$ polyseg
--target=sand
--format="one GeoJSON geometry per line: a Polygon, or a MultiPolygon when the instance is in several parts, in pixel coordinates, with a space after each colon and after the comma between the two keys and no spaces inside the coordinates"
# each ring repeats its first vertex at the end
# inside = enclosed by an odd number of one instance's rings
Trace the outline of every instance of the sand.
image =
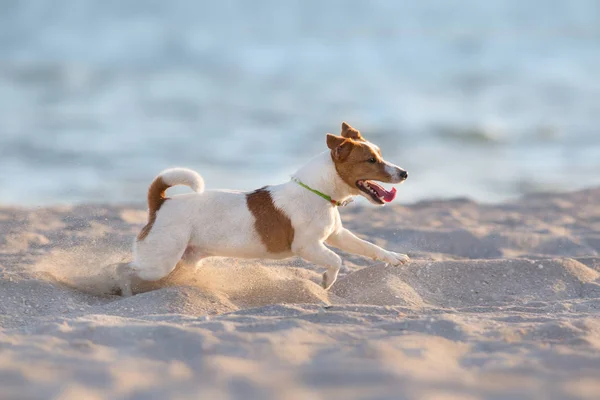
{"type": "Polygon", "coordinates": [[[0,399],[330,399],[598,399],[600,393],[600,188],[565,194],[541,194],[498,205],[483,205],[464,199],[423,202],[379,208],[353,205],[342,210],[344,224],[359,235],[391,250],[407,252],[414,261],[403,267],[392,267],[344,253],[346,268],[329,293],[318,286],[322,271],[301,260],[266,261],[216,258],[204,260],[195,270],[180,268],[170,278],[127,299],[115,294],[115,269],[130,259],[130,242],[147,218],[141,207],[89,205],[30,209],[3,207],[0,214],[0,399]]]}

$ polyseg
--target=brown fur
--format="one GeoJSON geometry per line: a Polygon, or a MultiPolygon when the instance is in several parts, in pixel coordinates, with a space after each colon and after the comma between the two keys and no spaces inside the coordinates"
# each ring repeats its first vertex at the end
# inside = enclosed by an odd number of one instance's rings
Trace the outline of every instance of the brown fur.
{"type": "Polygon", "coordinates": [[[361,141],[364,141],[359,131],[351,126],[345,122],[344,123],[343,121],[342,126],[341,136],[345,138],[348,138],[361,141]]]}
{"type": "Polygon", "coordinates": [[[289,217],[276,207],[270,193],[265,187],[257,190],[246,195],[247,204],[248,208],[252,213],[255,219],[255,227],[268,251],[272,253],[290,252],[295,232],[289,217]]]}
{"type": "Polygon", "coordinates": [[[168,200],[165,195],[166,190],[170,187],[163,181],[161,177],[157,177],[152,183],[149,188],[147,197],[148,201],[149,215],[147,224],[142,229],[138,235],[136,240],[141,241],[145,239],[149,233],[156,219],[156,214],[166,200],[168,200]]]}
{"type": "Polygon", "coordinates": [[[331,155],[338,173],[342,180],[355,190],[357,194],[359,190],[356,186],[356,180],[371,180],[385,182],[389,182],[392,178],[386,170],[381,153],[365,143],[365,141],[358,130],[354,129],[344,122],[342,125],[342,136],[327,134],[327,144],[331,151],[331,155]],[[376,163],[371,163],[367,161],[372,158],[376,158],[376,163]]]}

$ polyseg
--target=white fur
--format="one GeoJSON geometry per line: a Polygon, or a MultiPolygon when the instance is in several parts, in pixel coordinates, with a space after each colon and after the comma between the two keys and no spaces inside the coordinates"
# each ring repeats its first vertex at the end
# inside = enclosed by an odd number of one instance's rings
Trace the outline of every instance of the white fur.
{"type": "Polygon", "coordinates": [[[196,192],[200,193],[204,191],[204,181],[202,177],[196,172],[192,170],[185,168],[172,168],[163,171],[158,175],[162,177],[163,182],[171,186],[180,185],[184,185],[189,187],[196,192]]]}
{"type": "MultiPolygon", "coordinates": [[[[146,238],[135,243],[134,252],[133,272],[141,279],[152,281],[158,280],[168,275],[180,260],[189,264],[195,264],[202,258],[210,256],[221,256],[243,258],[285,258],[296,255],[327,269],[323,277],[323,286],[328,289],[335,280],[342,264],[341,258],[323,244],[325,243],[343,250],[395,265],[409,261],[407,255],[391,252],[358,238],[342,226],[338,208],[292,181],[282,184],[268,187],[275,206],[280,209],[289,217],[294,228],[294,237],[290,252],[275,254],[268,252],[254,226],[254,216],[247,207],[246,193],[234,191],[219,190],[203,191],[204,183],[201,177],[193,171],[178,168],[164,171],[160,175],[166,184],[184,184],[193,188],[197,193],[174,196],[165,202],[157,213],[156,221],[146,238]]],[[[327,194],[337,201],[344,201],[354,194],[352,189],[339,177],[329,152],[324,152],[311,160],[293,176],[312,188],[327,194]]],[[[124,294],[130,294],[130,289],[126,281],[123,287],[124,294]]]]}
{"type": "Polygon", "coordinates": [[[401,174],[403,170],[400,169],[396,166],[387,162],[385,162],[385,171],[391,176],[393,180],[397,180],[401,179],[401,174]]]}

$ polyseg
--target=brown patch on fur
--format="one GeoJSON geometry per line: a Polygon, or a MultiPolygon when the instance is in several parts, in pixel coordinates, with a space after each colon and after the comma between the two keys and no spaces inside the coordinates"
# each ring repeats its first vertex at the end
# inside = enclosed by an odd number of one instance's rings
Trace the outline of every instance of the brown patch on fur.
{"type": "Polygon", "coordinates": [[[264,187],[246,195],[247,205],[255,219],[255,227],[268,251],[272,253],[280,253],[290,251],[295,232],[289,217],[281,210],[276,207],[269,191],[264,187]]]}
{"type": "Polygon", "coordinates": [[[359,190],[356,186],[356,180],[371,180],[383,182],[390,182],[392,177],[386,170],[386,166],[379,152],[362,140],[356,140],[328,134],[327,139],[328,146],[331,150],[331,156],[337,171],[342,180],[355,190],[357,194],[359,190]],[[374,158],[376,163],[368,162],[374,158]]]}
{"type": "Polygon", "coordinates": [[[136,240],[141,241],[147,237],[156,219],[156,214],[166,200],[168,200],[165,195],[166,190],[171,186],[168,186],[159,175],[152,183],[149,188],[147,197],[148,201],[149,215],[147,224],[142,229],[138,235],[136,240]]]}

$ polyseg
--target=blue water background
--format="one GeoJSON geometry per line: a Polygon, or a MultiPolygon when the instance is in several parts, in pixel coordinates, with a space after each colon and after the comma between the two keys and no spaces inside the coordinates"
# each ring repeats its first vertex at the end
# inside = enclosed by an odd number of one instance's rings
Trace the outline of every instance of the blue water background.
{"type": "Polygon", "coordinates": [[[400,202],[436,197],[464,196],[492,202],[539,190],[567,190],[600,184],[600,1],[498,0],[392,1],[308,0],[141,1],[125,0],[0,0],[0,204],[34,205],[79,202],[141,202],[154,174],[169,166],[188,166],[201,172],[210,188],[250,189],[284,180],[309,157],[325,149],[325,132],[337,133],[342,119],[349,122],[382,147],[385,157],[407,169],[411,177],[399,190],[400,202]]]}

